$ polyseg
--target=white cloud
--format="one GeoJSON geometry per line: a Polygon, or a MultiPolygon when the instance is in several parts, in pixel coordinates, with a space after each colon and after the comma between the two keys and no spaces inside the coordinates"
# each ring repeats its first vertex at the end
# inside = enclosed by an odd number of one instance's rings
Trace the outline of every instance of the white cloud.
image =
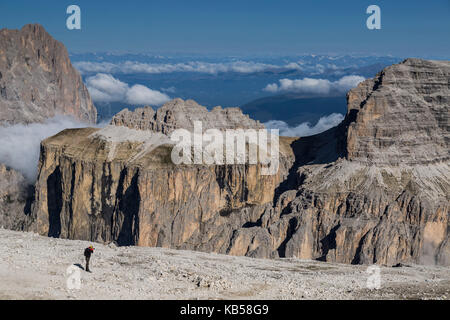
{"type": "Polygon", "coordinates": [[[325,79],[319,79],[306,78],[302,79],[296,80],[287,79],[283,79],[279,80],[279,86],[275,83],[266,86],[265,90],[273,93],[282,91],[295,92],[308,92],[321,94],[325,94],[329,93],[330,89],[330,81],[325,79]]]}
{"type": "Polygon", "coordinates": [[[123,98],[126,94],[130,87],[125,83],[113,77],[112,75],[100,73],[96,75],[88,78],[87,78],[85,82],[91,96],[94,102],[107,102],[123,101],[123,98]]]}
{"type": "Polygon", "coordinates": [[[142,85],[138,84],[129,87],[129,85],[115,78],[109,74],[99,73],[94,76],[87,78],[85,82],[93,101],[98,103],[125,102],[134,105],[160,105],[170,100],[170,97],[165,94],[142,85]]]}
{"type": "Polygon", "coordinates": [[[88,72],[93,73],[99,72],[100,73],[113,73],[114,71],[117,67],[115,64],[106,62],[96,62],[83,61],[79,62],[74,62],[73,65],[82,73],[88,72]]]}
{"type": "Polygon", "coordinates": [[[361,76],[353,75],[349,75],[351,76],[345,76],[341,78],[336,82],[335,82],[337,87],[341,88],[343,90],[347,91],[355,87],[361,82],[365,80],[365,78],[361,76]]]}
{"type": "Polygon", "coordinates": [[[353,75],[345,76],[340,79],[336,81],[332,81],[325,79],[317,79],[309,78],[290,80],[292,79],[280,79],[279,84],[275,83],[269,84],[263,90],[273,93],[282,92],[293,92],[312,93],[319,94],[323,95],[328,94],[332,91],[346,92],[352,88],[356,87],[359,83],[365,80],[365,78],[361,76],[353,75]]]}
{"type": "Polygon", "coordinates": [[[279,134],[282,136],[286,136],[301,137],[308,136],[320,133],[338,125],[344,118],[343,114],[334,113],[327,116],[321,117],[317,123],[312,127],[310,123],[306,122],[294,127],[290,127],[286,122],[278,120],[272,120],[265,123],[264,124],[267,129],[280,129],[279,134]]]}
{"type": "Polygon", "coordinates": [[[147,87],[142,85],[136,84],[131,87],[126,93],[126,101],[131,104],[136,105],[147,105],[145,104],[161,105],[171,99],[165,94],[155,90],[150,89],[147,87]]]}
{"type": "Polygon", "coordinates": [[[264,90],[270,92],[274,93],[278,91],[279,89],[277,84],[275,83],[271,84],[268,84],[264,90]]]}
{"type": "Polygon", "coordinates": [[[302,69],[301,64],[303,63],[299,62],[293,62],[286,64],[284,67],[287,69],[296,70],[300,70],[302,69]]]}
{"type": "Polygon", "coordinates": [[[163,64],[143,63],[135,61],[128,61],[117,63],[80,61],[73,64],[82,74],[89,73],[122,73],[126,74],[137,73],[144,73],[155,74],[181,72],[191,72],[213,74],[224,72],[249,73],[260,72],[268,70],[300,70],[300,65],[297,63],[290,63],[283,65],[277,65],[262,63],[242,61],[238,61],[222,63],[213,63],[197,61],[170,64],[170,63],[163,64]]]}
{"type": "Polygon", "coordinates": [[[90,125],[78,121],[66,116],[59,116],[48,120],[44,123],[35,123],[27,125],[20,124],[4,127],[0,127],[0,162],[24,174],[25,178],[32,184],[36,180],[40,149],[40,145],[41,141],[67,128],[76,128],[89,126],[90,125]]]}

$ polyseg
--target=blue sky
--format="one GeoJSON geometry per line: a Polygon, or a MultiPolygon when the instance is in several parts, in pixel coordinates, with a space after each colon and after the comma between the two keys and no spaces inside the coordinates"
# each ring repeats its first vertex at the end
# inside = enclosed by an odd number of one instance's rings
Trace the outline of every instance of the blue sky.
{"type": "Polygon", "coordinates": [[[35,1],[15,0],[0,2],[0,27],[19,28],[28,23],[35,22],[42,24],[54,37],[61,41],[73,52],[113,51],[126,52],[153,52],[256,55],[320,53],[344,54],[349,53],[407,56],[440,57],[448,58],[450,54],[450,0],[415,1],[315,0],[300,1],[276,0],[220,0],[173,0],[85,1],[43,0],[35,1]],[[71,4],[80,5],[82,13],[82,31],[68,31],[65,24],[67,18],[66,7],[71,4]],[[367,30],[366,25],[366,9],[371,3],[381,6],[382,30],[367,30]]]}

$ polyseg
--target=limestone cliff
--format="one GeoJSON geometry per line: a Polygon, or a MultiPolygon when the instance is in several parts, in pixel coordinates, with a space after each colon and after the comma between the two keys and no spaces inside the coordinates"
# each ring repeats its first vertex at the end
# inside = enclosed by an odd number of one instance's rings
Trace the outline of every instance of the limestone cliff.
{"type": "Polygon", "coordinates": [[[429,61],[417,59],[407,59],[403,63],[386,68],[373,79],[366,80],[357,87],[349,92],[348,97],[349,116],[357,118],[349,125],[347,149],[349,159],[370,164],[391,165],[412,165],[445,162],[450,160],[449,148],[450,142],[450,98],[449,89],[450,69],[448,61],[429,61]]]}
{"type": "MultiPolygon", "coordinates": [[[[72,66],[67,51],[62,43],[55,40],[46,32],[41,25],[25,25],[21,30],[12,30],[4,29],[0,30],[0,126],[7,126],[17,124],[28,124],[36,122],[42,122],[46,119],[59,115],[70,115],[77,119],[90,123],[96,123],[97,112],[78,72],[72,66]]],[[[20,173],[0,163],[0,226],[17,230],[27,229],[32,221],[30,217],[30,207],[34,192],[33,189],[20,173]]]]}
{"type": "MultiPolygon", "coordinates": [[[[233,231],[247,222],[258,218],[265,209],[265,204],[272,202],[277,185],[285,178],[294,158],[289,145],[293,138],[282,138],[280,147],[282,159],[281,170],[275,175],[260,175],[260,165],[173,165],[170,155],[173,144],[165,134],[148,130],[137,130],[132,128],[141,128],[136,119],[151,121],[155,119],[151,108],[122,112],[120,126],[108,126],[103,129],[81,129],[67,130],[42,142],[39,178],[36,187],[36,202],[35,207],[36,227],[39,233],[58,237],[94,240],[104,242],[115,241],[121,245],[160,246],[226,252],[233,231]],[[234,218],[238,212],[239,219],[234,218]]],[[[194,107],[198,113],[192,116],[207,120],[204,128],[213,127],[213,122],[226,124],[229,113],[233,113],[238,119],[247,119],[247,123],[242,121],[228,122],[228,128],[262,128],[261,124],[248,118],[238,109],[215,109],[211,112],[193,102],[178,99],[162,106],[162,111],[178,115],[186,106],[194,107]]],[[[166,116],[159,127],[173,129],[181,126],[166,116]]],[[[118,115],[111,123],[117,123],[118,115]]]]}
{"type": "Polygon", "coordinates": [[[40,24],[29,24],[18,30],[12,30],[4,29],[0,30],[0,125],[9,125],[19,123],[41,122],[56,115],[71,115],[77,119],[91,123],[96,123],[97,112],[92,102],[87,89],[83,83],[80,75],[72,66],[66,49],[64,45],[50,36],[40,24]]]}
{"type": "Polygon", "coordinates": [[[112,125],[100,131],[91,128],[65,131],[42,142],[40,170],[33,213],[38,233],[52,236],[106,242],[115,241],[122,245],[158,246],[269,258],[294,257],[348,263],[377,263],[390,265],[400,262],[409,262],[450,264],[449,219],[450,174],[449,163],[449,62],[443,62],[408,59],[402,63],[385,69],[374,79],[366,81],[348,93],[348,114],[340,125],[321,134],[304,138],[280,138],[280,169],[275,176],[258,175],[259,165],[202,165],[174,166],[170,160],[171,145],[164,138],[165,128],[184,126],[182,121],[172,121],[174,112],[167,111],[160,121],[153,110],[141,109],[133,113],[125,111],[114,118],[112,125]]]}
{"type": "Polygon", "coordinates": [[[31,217],[31,206],[33,189],[27,182],[22,174],[0,163],[0,227],[15,230],[23,230],[29,228],[34,220],[31,217]]]}

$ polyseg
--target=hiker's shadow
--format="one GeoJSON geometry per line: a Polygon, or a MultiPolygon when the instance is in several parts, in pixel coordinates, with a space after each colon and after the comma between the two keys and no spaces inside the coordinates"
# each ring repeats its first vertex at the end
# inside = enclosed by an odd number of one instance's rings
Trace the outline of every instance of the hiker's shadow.
{"type": "Polygon", "coordinates": [[[77,263],[78,264],[73,264],[83,270],[85,270],[83,266],[81,264],[77,263]]]}

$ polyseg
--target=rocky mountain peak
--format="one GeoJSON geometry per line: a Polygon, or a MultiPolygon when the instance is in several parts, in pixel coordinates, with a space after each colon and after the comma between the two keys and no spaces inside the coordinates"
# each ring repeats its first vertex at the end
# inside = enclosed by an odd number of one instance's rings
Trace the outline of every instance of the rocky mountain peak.
{"type": "Polygon", "coordinates": [[[40,24],[29,24],[18,30],[0,29],[0,124],[7,124],[41,122],[48,118],[58,115],[70,115],[80,120],[92,123],[96,122],[97,112],[92,102],[87,89],[83,83],[81,77],[71,64],[68,53],[63,44],[50,36],[40,24]]]}
{"type": "Polygon", "coordinates": [[[112,125],[128,127],[134,129],[147,130],[169,134],[175,129],[182,128],[189,130],[193,130],[195,121],[201,121],[204,130],[213,128],[221,130],[239,128],[250,128],[257,129],[265,127],[258,121],[251,119],[238,108],[224,108],[217,106],[210,111],[193,100],[183,100],[178,98],[168,102],[155,111],[150,107],[138,108],[133,111],[125,109],[114,116],[111,122],[112,125]]]}
{"type": "Polygon", "coordinates": [[[347,120],[349,124],[347,136],[347,151],[348,159],[366,163],[392,165],[414,165],[448,161],[450,157],[448,146],[450,142],[450,61],[434,61],[411,58],[400,63],[386,68],[378,74],[375,78],[366,80],[347,94],[348,108],[347,120]]]}

